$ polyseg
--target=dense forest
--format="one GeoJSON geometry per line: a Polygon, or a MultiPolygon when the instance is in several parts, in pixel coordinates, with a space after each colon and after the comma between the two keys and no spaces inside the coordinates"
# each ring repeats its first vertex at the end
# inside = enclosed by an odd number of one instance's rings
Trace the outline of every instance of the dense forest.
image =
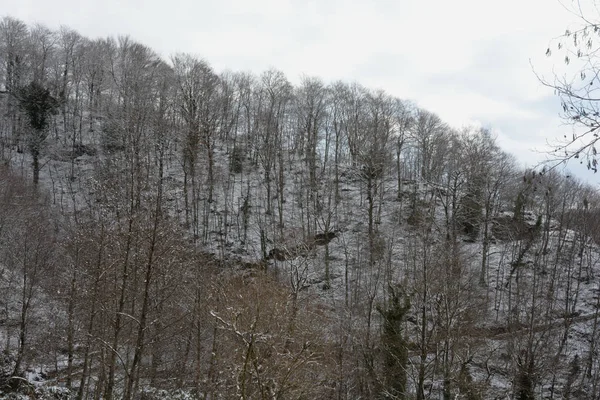
{"type": "Polygon", "coordinates": [[[596,399],[600,397],[600,199],[595,189],[552,168],[524,170],[498,146],[491,131],[475,127],[452,128],[433,113],[381,91],[346,82],[326,83],[315,77],[303,77],[294,86],[281,71],[269,70],[259,74],[215,70],[202,58],[180,53],[167,60],[129,37],[89,39],[66,27],[55,31],[4,16],[0,22],[0,398],[13,399],[494,399],[596,399]]]}

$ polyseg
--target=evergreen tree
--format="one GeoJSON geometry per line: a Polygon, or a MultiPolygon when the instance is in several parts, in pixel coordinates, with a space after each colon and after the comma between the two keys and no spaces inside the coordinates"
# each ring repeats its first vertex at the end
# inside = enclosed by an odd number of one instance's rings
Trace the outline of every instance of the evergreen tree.
{"type": "Polygon", "coordinates": [[[384,371],[386,387],[382,390],[382,398],[404,399],[406,395],[408,351],[407,346],[407,341],[403,333],[403,324],[410,307],[409,297],[390,286],[389,290],[390,296],[390,301],[386,308],[378,307],[378,310],[383,319],[383,323],[382,342],[385,353],[384,360],[384,371]]]}
{"type": "Polygon", "coordinates": [[[49,117],[58,107],[58,101],[51,95],[49,90],[37,82],[33,80],[31,83],[21,88],[17,93],[20,109],[26,114],[31,131],[29,136],[28,134],[27,142],[29,150],[33,160],[33,182],[37,185],[39,178],[39,158],[41,150],[47,136],[47,130],[49,123],[49,117]]]}

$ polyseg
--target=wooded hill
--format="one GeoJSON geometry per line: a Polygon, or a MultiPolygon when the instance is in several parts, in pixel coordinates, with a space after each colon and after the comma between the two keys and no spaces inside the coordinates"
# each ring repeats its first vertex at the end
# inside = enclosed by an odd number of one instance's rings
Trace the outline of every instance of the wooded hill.
{"type": "Polygon", "coordinates": [[[151,399],[167,398],[316,399],[427,399],[549,398],[594,399],[600,397],[599,197],[593,188],[551,170],[521,170],[487,130],[476,128],[453,129],[433,113],[379,91],[343,82],[327,83],[309,76],[292,86],[283,73],[272,69],[259,75],[215,71],[203,59],[181,53],[165,61],[147,47],[127,37],[90,40],[67,28],[56,31],[4,17],[0,24],[0,300],[0,398],[151,399]]]}

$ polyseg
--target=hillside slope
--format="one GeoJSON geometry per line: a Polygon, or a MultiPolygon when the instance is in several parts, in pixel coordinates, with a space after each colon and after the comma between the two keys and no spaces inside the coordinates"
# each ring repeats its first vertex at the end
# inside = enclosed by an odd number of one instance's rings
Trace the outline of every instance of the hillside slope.
{"type": "Polygon", "coordinates": [[[594,399],[599,396],[600,370],[597,358],[599,307],[598,195],[589,187],[552,171],[520,171],[486,130],[471,128],[457,132],[431,113],[381,92],[342,83],[327,85],[313,77],[294,88],[280,71],[267,71],[258,77],[241,73],[217,73],[203,60],[179,54],[169,64],[130,38],[88,40],[69,30],[46,33],[60,39],[45,52],[38,32],[9,18],[2,25],[21,40],[3,44],[2,92],[0,100],[0,262],[0,322],[0,392],[6,399],[20,395],[41,398],[298,398],[464,398],[557,398],[594,399]],[[24,96],[22,90],[33,81],[51,102],[24,96]]]}

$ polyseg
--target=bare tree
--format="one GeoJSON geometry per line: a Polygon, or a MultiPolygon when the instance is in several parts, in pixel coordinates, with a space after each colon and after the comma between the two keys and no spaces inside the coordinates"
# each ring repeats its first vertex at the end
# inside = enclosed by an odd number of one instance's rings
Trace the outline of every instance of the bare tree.
{"type": "Polygon", "coordinates": [[[567,66],[563,72],[554,72],[553,76],[549,78],[538,74],[538,79],[545,85],[553,89],[555,94],[560,98],[562,109],[559,114],[563,120],[574,128],[572,133],[564,135],[562,139],[552,140],[553,150],[549,157],[549,161],[554,165],[573,159],[579,159],[580,163],[586,165],[589,170],[597,173],[598,167],[597,151],[596,144],[599,139],[597,130],[600,126],[600,112],[598,90],[598,41],[600,34],[598,27],[600,16],[597,2],[576,0],[564,7],[579,19],[579,24],[575,27],[569,27],[564,34],[552,40],[546,51],[546,57],[557,57],[559,62],[567,66]]]}

